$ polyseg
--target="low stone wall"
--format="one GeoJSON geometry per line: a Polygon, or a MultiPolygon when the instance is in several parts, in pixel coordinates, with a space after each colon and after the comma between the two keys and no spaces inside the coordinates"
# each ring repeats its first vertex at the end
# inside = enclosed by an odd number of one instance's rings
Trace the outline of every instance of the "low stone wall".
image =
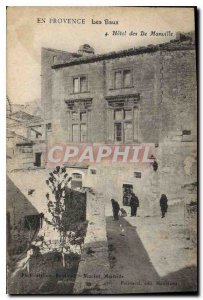
{"type": "Polygon", "coordinates": [[[103,196],[100,194],[93,194],[87,191],[87,217],[89,222],[83,248],[80,262],[76,279],[74,287],[74,294],[99,294],[104,293],[107,288],[107,283],[105,279],[105,274],[109,273],[108,247],[107,240],[106,231],[105,208],[103,196]]]}

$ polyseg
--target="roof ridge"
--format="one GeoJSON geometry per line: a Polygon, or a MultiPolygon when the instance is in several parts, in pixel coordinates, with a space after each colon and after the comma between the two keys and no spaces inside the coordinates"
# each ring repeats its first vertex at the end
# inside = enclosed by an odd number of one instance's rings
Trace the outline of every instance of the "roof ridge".
{"type": "Polygon", "coordinates": [[[171,41],[158,44],[154,45],[155,44],[150,44],[146,46],[135,47],[117,51],[113,51],[102,54],[93,55],[87,56],[82,56],[77,58],[73,57],[71,57],[68,61],[58,64],[53,65],[52,68],[55,69],[67,66],[76,64],[92,62],[107,59],[116,58],[114,57],[137,55],[151,52],[155,52],[161,50],[176,50],[195,49],[195,44],[188,40],[188,41],[171,40],[171,41]]]}

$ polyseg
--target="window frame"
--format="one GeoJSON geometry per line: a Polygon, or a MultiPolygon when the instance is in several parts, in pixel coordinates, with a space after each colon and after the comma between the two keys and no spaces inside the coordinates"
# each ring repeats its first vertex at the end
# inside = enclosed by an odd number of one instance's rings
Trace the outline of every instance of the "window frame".
{"type": "Polygon", "coordinates": [[[128,69],[127,67],[125,68],[114,69],[113,74],[113,89],[117,90],[120,89],[125,89],[132,88],[133,86],[133,69],[129,67],[128,69]],[[125,86],[124,83],[124,73],[129,71],[130,73],[130,84],[129,86],[125,86]],[[119,87],[116,86],[116,73],[121,73],[121,86],[119,87]]]}
{"type": "Polygon", "coordinates": [[[89,86],[88,81],[88,75],[86,74],[80,74],[82,75],[73,76],[72,79],[72,93],[74,94],[87,93],[88,91],[89,86]],[[86,78],[86,88],[83,92],[81,89],[81,80],[82,78],[86,78]],[[78,80],[78,91],[75,91],[75,86],[74,82],[77,78],[78,80]]]}
{"type": "Polygon", "coordinates": [[[50,122],[46,123],[46,130],[47,132],[51,132],[52,130],[52,124],[53,123],[50,122]]]}
{"type": "Polygon", "coordinates": [[[88,111],[86,110],[81,110],[77,111],[72,111],[72,141],[75,142],[84,143],[88,142],[88,111]],[[78,129],[78,133],[79,141],[74,141],[73,128],[74,125],[78,125],[79,131],[78,129]],[[81,129],[84,124],[86,127],[86,141],[82,141],[82,131],[81,129]],[[82,120],[82,114],[83,114],[86,113],[86,121],[82,120]],[[79,117],[75,119],[77,120],[73,120],[73,114],[79,115],[77,116],[79,117]]]}
{"type": "Polygon", "coordinates": [[[134,171],[133,174],[134,178],[138,179],[142,179],[142,172],[140,171],[134,171]]]}
{"type": "Polygon", "coordinates": [[[114,117],[113,121],[114,127],[114,142],[119,143],[129,143],[133,142],[134,130],[133,120],[134,108],[124,107],[120,108],[114,108],[114,117]],[[126,141],[125,138],[125,131],[124,124],[128,124],[129,122],[132,126],[132,139],[130,141],[126,141]],[[121,124],[121,141],[118,141],[117,139],[116,128],[116,124],[121,124]],[[116,120],[116,110],[122,110],[122,114],[123,118],[120,120],[116,120]],[[131,119],[125,119],[126,113],[125,115],[125,111],[130,111],[132,112],[131,117],[131,119]]]}

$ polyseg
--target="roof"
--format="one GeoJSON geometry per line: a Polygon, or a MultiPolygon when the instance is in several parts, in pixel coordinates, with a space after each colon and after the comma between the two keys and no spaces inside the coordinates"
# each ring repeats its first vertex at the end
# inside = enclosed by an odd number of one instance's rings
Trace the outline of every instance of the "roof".
{"type": "Polygon", "coordinates": [[[69,55],[78,56],[76,57],[80,56],[81,56],[81,55],[77,53],[73,53],[68,51],[58,49],[52,48],[42,47],[42,49],[53,52],[57,52],[69,55]]]}
{"type": "Polygon", "coordinates": [[[186,50],[194,50],[195,48],[195,44],[190,40],[184,41],[182,42],[178,40],[173,40],[169,42],[156,45],[149,45],[144,47],[132,48],[125,50],[124,50],[113,52],[97,55],[82,56],[77,58],[73,57],[71,57],[66,61],[62,63],[53,65],[52,67],[53,69],[57,69],[62,68],[68,66],[94,62],[99,61],[116,58],[121,57],[129,56],[138,55],[146,53],[151,53],[156,52],[161,50],[165,51],[186,50]]]}
{"type": "Polygon", "coordinates": [[[16,133],[16,132],[9,130],[7,130],[7,134],[6,137],[9,138],[14,138],[14,137],[18,138],[21,142],[22,140],[21,144],[26,143],[33,143],[31,140],[26,137],[23,136],[16,133]]]}
{"type": "Polygon", "coordinates": [[[17,112],[10,114],[9,119],[14,120],[20,122],[30,123],[31,122],[38,122],[42,121],[41,117],[39,116],[34,116],[30,114],[23,111],[17,111],[17,112]]]}

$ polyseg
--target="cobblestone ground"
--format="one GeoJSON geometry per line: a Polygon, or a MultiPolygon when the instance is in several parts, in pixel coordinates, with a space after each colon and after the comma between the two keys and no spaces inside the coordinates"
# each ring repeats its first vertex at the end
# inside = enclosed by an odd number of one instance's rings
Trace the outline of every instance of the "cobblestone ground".
{"type": "Polygon", "coordinates": [[[138,210],[138,217],[129,217],[129,216],[125,218],[131,225],[136,227],[137,232],[143,244],[149,255],[151,260],[157,271],[160,276],[165,276],[170,273],[178,270],[188,266],[196,265],[196,250],[195,246],[191,241],[188,234],[185,213],[184,207],[181,203],[173,206],[169,206],[168,212],[165,218],[162,219],[158,210],[156,216],[143,216],[138,210]]]}

